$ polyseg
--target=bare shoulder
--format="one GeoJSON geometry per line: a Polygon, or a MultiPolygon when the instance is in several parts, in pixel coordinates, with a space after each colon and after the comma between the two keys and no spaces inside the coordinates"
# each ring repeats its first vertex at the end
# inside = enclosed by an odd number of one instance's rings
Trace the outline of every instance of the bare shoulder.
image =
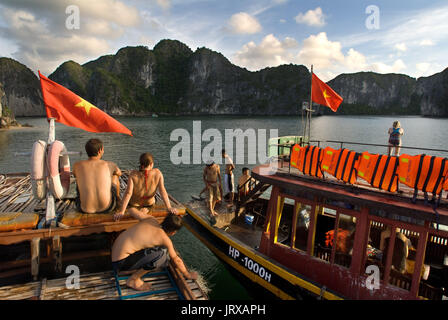
{"type": "Polygon", "coordinates": [[[162,176],[162,172],[157,168],[153,168],[152,170],[155,176],[158,177],[162,176]]]}

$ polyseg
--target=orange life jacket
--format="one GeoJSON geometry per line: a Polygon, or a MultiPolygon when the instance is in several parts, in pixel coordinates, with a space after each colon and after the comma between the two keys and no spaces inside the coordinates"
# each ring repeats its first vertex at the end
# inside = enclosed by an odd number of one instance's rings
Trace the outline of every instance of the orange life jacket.
{"type": "Polygon", "coordinates": [[[359,154],[354,151],[351,151],[347,149],[342,149],[336,150],[330,147],[326,147],[323,152],[323,156],[321,164],[322,171],[327,172],[338,179],[352,184],[356,182],[356,171],[358,166],[358,162],[359,154]]]}
{"type": "Polygon", "coordinates": [[[299,159],[301,155],[301,148],[299,144],[295,144],[292,148],[290,154],[290,164],[291,166],[296,168],[299,169],[299,159]]]}
{"type": "Polygon", "coordinates": [[[306,175],[309,175],[317,177],[323,177],[322,171],[320,167],[320,163],[322,158],[323,151],[320,147],[312,146],[301,147],[297,144],[293,146],[290,158],[290,164],[306,175]]]}
{"type": "Polygon", "coordinates": [[[425,192],[432,192],[434,196],[441,193],[443,187],[448,189],[448,182],[446,179],[448,171],[448,159],[434,156],[422,155],[411,156],[406,154],[404,154],[399,157],[400,164],[398,170],[399,181],[404,184],[412,188],[425,192]]]}
{"type": "Polygon", "coordinates": [[[363,152],[359,161],[358,170],[357,175],[369,183],[374,187],[392,192],[396,192],[398,188],[398,177],[397,173],[399,162],[397,157],[384,155],[371,154],[367,152],[363,152]]]}

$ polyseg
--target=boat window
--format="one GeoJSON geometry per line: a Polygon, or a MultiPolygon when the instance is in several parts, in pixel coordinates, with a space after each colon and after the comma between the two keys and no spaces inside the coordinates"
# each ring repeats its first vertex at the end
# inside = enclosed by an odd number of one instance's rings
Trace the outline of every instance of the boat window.
{"type": "Polygon", "coordinates": [[[335,257],[334,261],[335,263],[346,267],[350,267],[352,258],[353,250],[354,239],[356,224],[356,218],[345,214],[340,214],[339,219],[337,236],[335,257]]]}
{"type": "Polygon", "coordinates": [[[424,265],[426,266],[423,272],[428,272],[428,275],[424,274],[419,289],[419,296],[434,300],[448,299],[448,294],[447,290],[448,286],[448,235],[444,236],[429,233],[428,240],[426,245],[424,265]]]}
{"type": "Polygon", "coordinates": [[[284,198],[284,202],[282,210],[279,214],[281,214],[276,233],[276,242],[285,245],[290,246],[291,242],[291,237],[292,225],[294,209],[294,200],[284,198]]]}
{"type": "MultiPolygon", "coordinates": [[[[416,251],[419,239],[419,233],[414,231],[396,227],[391,225],[376,221],[371,221],[370,225],[369,238],[366,254],[366,259],[365,270],[373,270],[369,266],[377,266],[380,273],[380,279],[384,280],[387,268],[389,271],[388,283],[392,285],[407,290],[411,290],[412,278],[414,271],[416,256],[416,251]],[[392,230],[395,230],[395,238],[393,242],[393,246],[390,259],[389,266],[386,266],[389,246],[392,230]]],[[[427,272],[426,265],[422,269],[422,276],[427,272]]]]}
{"type": "Polygon", "coordinates": [[[348,268],[350,267],[354,236],[356,225],[356,218],[346,214],[338,213],[336,210],[324,207],[321,207],[317,216],[314,249],[314,256],[331,263],[335,263],[348,268]]]}
{"type": "Polygon", "coordinates": [[[312,208],[310,205],[305,205],[298,203],[296,206],[297,210],[296,217],[295,232],[293,240],[293,248],[305,251],[307,250],[307,244],[310,221],[310,217],[312,208]]]}

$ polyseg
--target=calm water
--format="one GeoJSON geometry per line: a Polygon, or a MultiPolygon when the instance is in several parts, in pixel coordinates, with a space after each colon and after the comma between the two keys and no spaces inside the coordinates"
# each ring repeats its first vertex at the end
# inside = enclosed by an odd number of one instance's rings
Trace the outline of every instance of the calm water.
{"type": "MultiPolygon", "coordinates": [[[[63,141],[69,151],[84,151],[82,156],[71,156],[72,163],[85,157],[84,144],[89,138],[98,137],[105,143],[105,152],[104,159],[116,162],[123,169],[137,168],[138,156],[143,152],[150,152],[154,155],[156,167],[160,168],[164,175],[167,191],[181,202],[189,201],[192,194],[198,194],[203,187],[202,176],[203,165],[192,164],[188,165],[174,165],[170,160],[170,152],[177,141],[170,142],[170,135],[173,130],[180,128],[186,129],[192,136],[193,120],[201,120],[201,129],[216,128],[221,132],[224,141],[225,129],[267,129],[278,129],[279,135],[296,135],[302,132],[301,119],[290,117],[223,117],[181,117],[137,118],[123,117],[117,118],[134,133],[133,137],[117,134],[98,134],[86,132],[79,129],[56,124],[56,139],[63,141]]],[[[209,296],[213,299],[251,299],[250,293],[239,284],[212,253],[185,228],[174,236],[174,242],[188,266],[197,270],[206,278],[212,290],[209,296]]],[[[377,144],[386,144],[388,139],[387,131],[396,117],[350,116],[323,116],[312,119],[312,139],[325,140],[339,140],[377,144]]],[[[32,124],[32,128],[6,131],[0,132],[0,173],[19,172],[30,172],[30,158],[16,155],[13,153],[30,151],[34,142],[39,139],[48,140],[48,126],[45,118],[20,118],[18,122],[32,124]]],[[[399,117],[404,133],[402,146],[448,149],[448,119],[441,119],[414,117],[399,117]]],[[[373,153],[386,153],[386,147],[369,147],[368,150],[373,153]]],[[[236,182],[244,165],[250,167],[254,165],[236,164],[236,182]]],[[[364,151],[367,149],[359,146],[346,146],[357,151],[364,151]]],[[[410,150],[406,153],[413,154],[421,153],[416,150],[410,150]]],[[[332,146],[338,148],[338,144],[332,146]]]]}

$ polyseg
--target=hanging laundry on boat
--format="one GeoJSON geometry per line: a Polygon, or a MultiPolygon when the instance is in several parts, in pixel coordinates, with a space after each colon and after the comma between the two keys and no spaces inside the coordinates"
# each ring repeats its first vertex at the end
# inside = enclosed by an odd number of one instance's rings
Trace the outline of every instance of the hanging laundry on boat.
{"type": "Polygon", "coordinates": [[[126,134],[132,136],[132,132],[118,121],[66,88],[42,75],[39,70],[42,94],[48,119],[55,118],[55,121],[62,123],[68,126],[75,127],[91,132],[116,132],[126,134]]]}

